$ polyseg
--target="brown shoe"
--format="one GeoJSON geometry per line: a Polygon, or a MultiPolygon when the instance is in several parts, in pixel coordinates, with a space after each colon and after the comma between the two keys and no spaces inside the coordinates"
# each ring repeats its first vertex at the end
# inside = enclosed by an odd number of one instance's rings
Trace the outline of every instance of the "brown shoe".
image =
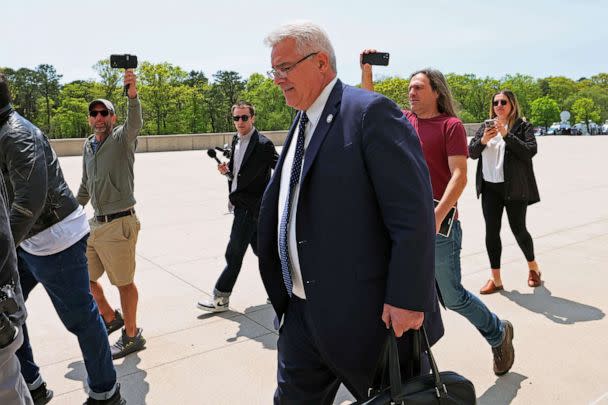
{"type": "Polygon", "coordinates": [[[530,287],[539,287],[541,284],[541,273],[533,270],[529,270],[528,285],[530,287]]]}
{"type": "Polygon", "coordinates": [[[486,295],[487,294],[491,294],[495,293],[504,289],[502,285],[498,286],[496,285],[492,279],[489,279],[485,285],[480,289],[480,294],[486,295]]]}
{"type": "Polygon", "coordinates": [[[506,374],[512,366],[514,362],[514,348],[512,342],[514,336],[513,325],[508,321],[503,319],[502,323],[504,328],[504,334],[502,342],[499,347],[492,348],[493,356],[493,365],[494,373],[498,376],[506,374]]]}

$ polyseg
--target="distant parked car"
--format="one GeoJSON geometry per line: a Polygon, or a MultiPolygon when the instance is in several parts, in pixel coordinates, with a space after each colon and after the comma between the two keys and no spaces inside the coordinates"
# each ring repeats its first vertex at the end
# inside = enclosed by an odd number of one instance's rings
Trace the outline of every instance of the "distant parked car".
{"type": "Polygon", "coordinates": [[[544,127],[535,127],[534,130],[534,135],[536,136],[540,136],[545,135],[545,131],[544,127]]]}
{"type": "Polygon", "coordinates": [[[608,134],[608,123],[604,123],[606,124],[602,125],[601,130],[602,134],[608,134]]]}

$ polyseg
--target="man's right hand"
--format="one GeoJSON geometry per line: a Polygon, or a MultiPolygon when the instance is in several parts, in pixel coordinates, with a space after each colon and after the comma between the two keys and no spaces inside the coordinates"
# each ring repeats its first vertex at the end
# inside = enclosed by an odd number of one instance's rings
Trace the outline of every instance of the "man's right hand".
{"type": "Polygon", "coordinates": [[[219,171],[222,175],[226,175],[229,171],[229,169],[227,163],[222,163],[218,165],[218,169],[219,171]]]}
{"type": "Polygon", "coordinates": [[[364,49],[360,54],[360,66],[362,71],[361,88],[371,91],[373,91],[373,72],[372,65],[368,64],[361,64],[363,55],[371,53],[375,53],[378,51],[374,49],[364,49]]]}

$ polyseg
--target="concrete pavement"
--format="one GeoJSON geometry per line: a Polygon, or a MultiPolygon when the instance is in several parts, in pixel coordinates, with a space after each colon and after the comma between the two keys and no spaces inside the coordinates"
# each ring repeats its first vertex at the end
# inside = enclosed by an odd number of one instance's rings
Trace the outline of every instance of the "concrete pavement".
{"type": "MultiPolygon", "coordinates": [[[[260,280],[255,256],[249,250],[231,300],[231,312],[211,316],[196,309],[196,301],[209,295],[224,264],[223,257],[232,219],[227,213],[227,188],[224,178],[217,173],[214,163],[201,151],[137,154],[136,159],[136,207],[142,226],[138,247],[137,282],[140,293],[139,321],[148,342],[146,350],[115,362],[124,394],[130,404],[270,404],[275,387],[277,336],[272,326],[273,313],[260,280]]],[[[467,320],[452,312],[443,312],[447,334],[434,349],[440,369],[458,371],[474,382],[479,404],[608,404],[608,321],[605,315],[608,310],[608,181],[606,166],[607,137],[541,137],[534,163],[542,201],[528,209],[528,226],[534,238],[537,258],[543,272],[544,286],[534,289],[527,287],[527,264],[508,227],[507,219],[503,218],[503,293],[482,298],[494,312],[514,323],[516,358],[512,371],[499,379],[492,372],[492,356],[489,346],[467,320]]],[[[29,297],[29,326],[34,353],[49,387],[56,392],[52,405],[82,403],[86,398],[84,391],[85,371],[76,339],[64,330],[44,290],[38,286],[29,297]]],[[[489,275],[480,202],[474,196],[475,161],[469,161],[469,183],[460,203],[463,232],[462,268],[464,286],[476,294],[489,275]]],[[[82,168],[81,157],[63,157],[60,161],[72,190],[77,191],[82,168]]],[[[342,388],[335,403],[349,404],[352,397],[342,388]]],[[[103,280],[112,303],[118,304],[118,293],[103,280]]],[[[112,344],[118,337],[118,333],[109,337],[112,344]]]]}

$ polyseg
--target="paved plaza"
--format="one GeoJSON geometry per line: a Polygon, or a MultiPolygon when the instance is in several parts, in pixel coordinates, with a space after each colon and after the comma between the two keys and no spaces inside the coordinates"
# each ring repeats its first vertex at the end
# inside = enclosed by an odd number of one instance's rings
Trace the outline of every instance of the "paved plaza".
{"type": "MultiPolygon", "coordinates": [[[[271,404],[276,380],[276,333],[272,325],[274,315],[259,276],[256,258],[249,249],[231,300],[231,311],[218,315],[206,314],[196,308],[196,302],[209,295],[224,265],[224,254],[232,219],[227,212],[227,183],[203,151],[144,153],[136,155],[136,207],[142,226],[137,251],[137,284],[140,292],[139,321],[148,342],[146,350],[115,362],[123,393],[130,405],[271,404]]],[[[453,312],[442,312],[447,333],[434,349],[440,369],[457,371],[474,382],[479,404],[608,404],[608,291],[608,137],[539,137],[539,154],[533,159],[542,201],[528,208],[528,225],[534,239],[537,259],[543,273],[544,286],[534,289],[527,287],[527,264],[509,229],[506,216],[503,220],[503,272],[504,292],[481,298],[492,310],[515,325],[515,364],[508,374],[499,378],[493,375],[491,348],[467,320],[453,312]]],[[[51,405],[84,403],[85,370],[76,339],[63,328],[44,290],[39,286],[30,294],[28,324],[36,359],[49,386],[56,393],[51,405]]],[[[463,228],[463,285],[476,294],[489,276],[481,208],[474,191],[476,161],[469,161],[469,183],[459,203],[463,228]]],[[[77,191],[82,169],[81,157],[65,157],[60,160],[71,189],[77,191]]],[[[335,404],[348,404],[353,400],[347,391],[341,388],[335,404]]],[[[111,303],[119,304],[117,291],[103,279],[111,303]]],[[[111,344],[120,336],[118,332],[110,337],[111,344]]]]}

